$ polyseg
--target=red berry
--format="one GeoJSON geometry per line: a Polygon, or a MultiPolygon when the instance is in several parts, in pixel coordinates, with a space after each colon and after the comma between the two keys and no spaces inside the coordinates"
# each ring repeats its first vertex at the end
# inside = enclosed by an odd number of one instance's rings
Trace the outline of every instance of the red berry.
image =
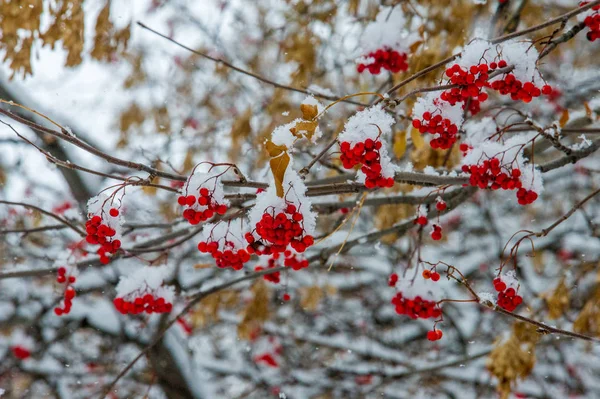
{"type": "Polygon", "coordinates": [[[109,211],[110,216],[115,217],[117,217],[119,214],[119,210],[115,208],[111,208],[109,211]]]}
{"type": "Polygon", "coordinates": [[[288,293],[284,293],[282,298],[284,301],[288,301],[292,298],[291,297],[288,293]]]}

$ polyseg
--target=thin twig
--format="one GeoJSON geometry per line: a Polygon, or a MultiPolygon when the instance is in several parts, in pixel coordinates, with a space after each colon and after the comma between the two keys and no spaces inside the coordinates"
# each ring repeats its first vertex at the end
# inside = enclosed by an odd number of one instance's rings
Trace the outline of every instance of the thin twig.
{"type": "Polygon", "coordinates": [[[284,90],[292,91],[315,96],[324,99],[334,101],[340,101],[360,106],[366,107],[370,105],[350,100],[341,100],[337,97],[318,93],[311,91],[286,85],[273,81],[262,76],[236,66],[221,58],[216,58],[209,55],[193,49],[159,32],[138,21],[137,24],[141,27],[161,37],[186,50],[202,57],[223,65],[235,71],[251,77],[262,82],[284,90]]]}
{"type": "Polygon", "coordinates": [[[24,207],[26,208],[35,210],[56,220],[70,228],[79,234],[80,236],[85,237],[86,233],[81,229],[68,221],[53,213],[45,210],[34,205],[20,202],[15,202],[0,200],[0,204],[24,207]]]}

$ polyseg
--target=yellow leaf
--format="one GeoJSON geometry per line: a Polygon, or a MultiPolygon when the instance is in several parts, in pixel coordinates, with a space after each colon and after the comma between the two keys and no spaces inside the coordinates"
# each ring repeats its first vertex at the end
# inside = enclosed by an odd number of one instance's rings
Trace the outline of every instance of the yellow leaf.
{"type": "Polygon", "coordinates": [[[393,150],[395,155],[399,160],[405,154],[407,145],[406,135],[406,131],[400,131],[395,134],[394,141],[393,150]]]}
{"type": "Polygon", "coordinates": [[[418,149],[424,148],[426,144],[422,136],[418,130],[414,128],[411,128],[411,139],[414,146],[418,149]]]}
{"type": "Polygon", "coordinates": [[[563,111],[559,120],[559,124],[561,128],[565,126],[569,119],[569,113],[568,109],[563,110],[563,111]]]}
{"type": "Polygon", "coordinates": [[[270,139],[266,144],[266,149],[271,157],[270,164],[271,169],[275,182],[277,195],[282,198],[284,197],[284,191],[283,184],[285,172],[290,161],[290,157],[287,152],[287,147],[283,145],[275,145],[270,139]]]}
{"type": "Polygon", "coordinates": [[[315,105],[305,104],[301,104],[300,108],[302,113],[302,118],[309,121],[315,118],[318,114],[318,107],[315,105]]]}
{"type": "Polygon", "coordinates": [[[309,140],[311,140],[314,133],[318,125],[317,121],[300,121],[296,123],[295,127],[291,128],[290,131],[297,137],[301,137],[303,132],[305,137],[309,140]]]}

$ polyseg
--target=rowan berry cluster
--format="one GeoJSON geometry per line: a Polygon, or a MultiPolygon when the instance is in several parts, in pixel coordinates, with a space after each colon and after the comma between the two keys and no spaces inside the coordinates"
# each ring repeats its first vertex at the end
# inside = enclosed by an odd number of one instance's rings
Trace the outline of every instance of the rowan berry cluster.
{"type": "MultiPolygon", "coordinates": [[[[115,254],[121,246],[121,241],[114,238],[116,234],[116,230],[103,221],[102,217],[98,215],[95,215],[86,222],[86,241],[90,244],[97,244],[101,247],[96,251],[100,257],[100,262],[103,264],[108,264],[110,259],[106,254],[115,254]]],[[[109,212],[110,217],[115,218],[119,216],[119,211],[115,208],[111,208],[109,212]]]]}
{"type": "Polygon", "coordinates": [[[517,168],[509,168],[501,164],[501,160],[495,157],[483,161],[480,165],[462,165],[462,171],[470,175],[469,184],[483,189],[488,188],[495,190],[501,189],[506,190],[517,190],[517,197],[519,204],[524,205],[530,204],[536,200],[538,196],[534,191],[523,188],[521,180],[521,171],[517,168]]]}
{"type": "Polygon", "coordinates": [[[56,281],[61,284],[65,284],[66,288],[65,287],[64,294],[63,307],[58,306],[54,308],[54,313],[59,316],[70,313],[72,306],[72,301],[76,294],[75,289],[70,285],[76,282],[76,277],[72,275],[67,276],[67,268],[62,266],[58,268],[56,281]]]}
{"type": "Polygon", "coordinates": [[[297,206],[286,201],[286,205],[284,209],[278,212],[272,207],[264,212],[261,219],[256,224],[254,231],[245,234],[245,238],[248,243],[247,250],[250,253],[255,253],[259,255],[266,255],[285,252],[289,244],[297,253],[302,253],[309,247],[314,244],[314,239],[312,235],[305,235],[303,223],[304,215],[299,211],[297,206]],[[253,233],[256,233],[257,239],[253,233]]]}
{"type": "Polygon", "coordinates": [[[468,70],[456,64],[451,67],[446,69],[445,74],[449,79],[449,83],[460,86],[444,91],[440,96],[441,99],[453,105],[459,102],[463,102],[463,109],[469,104],[469,110],[473,115],[479,112],[480,108],[480,103],[486,101],[488,97],[487,93],[483,92],[483,88],[489,86],[488,82],[490,69],[487,64],[483,63],[482,64],[470,66],[468,70]]]}
{"type": "Polygon", "coordinates": [[[218,267],[223,268],[231,267],[235,270],[241,270],[244,264],[250,260],[250,254],[244,248],[237,248],[232,241],[227,241],[224,239],[217,241],[203,241],[198,244],[199,251],[203,253],[210,253],[215,260],[218,267]],[[223,247],[220,246],[221,241],[223,241],[223,247]]]}
{"type": "Polygon", "coordinates": [[[389,48],[383,48],[369,53],[367,57],[371,62],[367,64],[363,63],[359,63],[356,70],[361,73],[367,70],[372,74],[376,75],[380,73],[382,68],[396,74],[401,71],[405,71],[408,69],[407,58],[407,54],[396,51],[389,48]]]}
{"type": "Polygon", "coordinates": [[[156,297],[149,293],[141,296],[130,295],[129,300],[119,297],[115,298],[113,302],[116,309],[123,314],[139,314],[145,312],[148,314],[155,313],[167,313],[172,311],[172,304],[168,302],[162,297],[156,297]]]}
{"type": "Polygon", "coordinates": [[[431,147],[435,149],[449,149],[457,140],[458,127],[449,118],[443,118],[441,112],[434,115],[428,111],[423,113],[422,120],[418,119],[412,119],[412,126],[416,129],[418,129],[421,134],[428,133],[434,135],[436,134],[440,136],[435,138],[430,141],[431,147]]]}
{"type": "Polygon", "coordinates": [[[178,197],[178,204],[188,208],[183,211],[182,215],[191,225],[196,225],[213,217],[215,214],[224,215],[227,210],[227,205],[218,203],[215,199],[213,194],[207,187],[201,187],[198,191],[198,195],[189,194],[187,195],[182,195],[178,197]]]}
{"type": "Polygon", "coordinates": [[[552,92],[552,88],[548,85],[544,85],[541,89],[535,86],[533,82],[523,82],[519,80],[511,73],[506,73],[501,80],[496,80],[491,83],[490,87],[503,95],[510,95],[512,100],[516,101],[520,100],[526,103],[531,102],[533,98],[539,97],[541,94],[550,95],[552,92]]]}
{"type": "Polygon", "coordinates": [[[423,299],[419,296],[417,296],[413,299],[405,298],[401,292],[398,292],[391,302],[395,307],[396,313],[400,315],[407,315],[412,319],[416,319],[420,318],[424,319],[431,318],[437,318],[441,316],[442,312],[436,302],[423,299]]]}
{"type": "MultiPolygon", "coordinates": [[[[600,5],[596,5],[591,8],[592,12],[584,18],[584,23],[589,29],[586,35],[587,39],[592,42],[600,38],[600,5]]],[[[583,1],[579,3],[580,7],[587,5],[590,1],[583,1]]]]}
{"type": "Polygon", "coordinates": [[[352,146],[350,142],[341,142],[340,146],[341,152],[340,159],[345,169],[352,169],[357,165],[361,165],[361,171],[366,175],[365,186],[370,189],[377,187],[391,187],[395,184],[393,177],[383,178],[380,151],[382,144],[378,139],[374,140],[369,138],[363,142],[359,142],[352,146]]]}
{"type": "Polygon", "coordinates": [[[517,294],[517,290],[512,287],[508,287],[506,283],[500,278],[496,278],[493,282],[494,287],[498,294],[498,298],[497,302],[500,307],[510,312],[514,311],[522,302],[523,298],[517,294]]]}

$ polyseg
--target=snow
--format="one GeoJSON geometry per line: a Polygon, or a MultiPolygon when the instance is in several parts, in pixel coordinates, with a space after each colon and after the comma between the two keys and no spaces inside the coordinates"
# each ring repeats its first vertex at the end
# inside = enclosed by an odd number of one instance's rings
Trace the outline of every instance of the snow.
{"type": "Polygon", "coordinates": [[[462,125],[464,112],[462,108],[462,104],[458,102],[454,105],[451,105],[447,102],[439,99],[439,93],[431,92],[418,99],[413,108],[412,115],[413,119],[423,120],[423,115],[425,112],[429,112],[434,116],[440,113],[444,119],[448,119],[459,128],[462,125]]]}
{"type": "Polygon", "coordinates": [[[497,132],[497,127],[496,123],[493,118],[489,117],[484,117],[479,120],[471,120],[467,121],[464,125],[464,129],[466,133],[466,136],[463,140],[464,143],[469,145],[473,147],[477,147],[487,139],[493,135],[497,132]]]}
{"type": "Polygon", "coordinates": [[[215,224],[207,224],[203,227],[201,235],[201,242],[217,242],[219,245],[219,250],[223,251],[225,247],[226,242],[233,246],[228,246],[227,249],[241,249],[246,248],[247,244],[244,238],[244,234],[250,229],[248,223],[244,218],[240,217],[233,220],[225,221],[221,221],[215,224]]]}
{"type": "MultiPolygon", "coordinates": [[[[262,218],[262,216],[266,210],[272,211],[276,214],[284,211],[288,203],[294,204],[297,208],[297,212],[301,213],[303,217],[303,224],[305,235],[313,235],[316,227],[316,214],[311,210],[312,204],[311,200],[305,195],[306,191],[306,187],[303,181],[297,173],[292,167],[292,162],[290,162],[284,176],[283,185],[285,194],[283,198],[277,196],[276,187],[273,180],[265,191],[257,194],[256,203],[249,213],[250,226],[255,226],[262,218]]],[[[255,238],[259,238],[258,234],[254,232],[255,238]]]]}
{"type": "Polygon", "coordinates": [[[410,27],[405,15],[400,6],[395,7],[381,7],[377,15],[376,20],[368,24],[360,38],[360,46],[365,54],[386,47],[401,53],[408,53],[411,45],[420,40],[419,36],[416,29],[409,29],[420,25],[420,18],[413,17],[410,27]]]}
{"type": "MultiPolygon", "coordinates": [[[[223,175],[229,171],[231,165],[213,165],[209,163],[203,163],[196,166],[181,191],[181,195],[193,195],[199,198],[199,191],[202,187],[208,189],[212,197],[213,201],[220,205],[225,205],[229,206],[229,200],[226,199],[222,180],[223,175]]],[[[203,211],[207,209],[209,205],[201,205],[197,202],[190,208],[196,211],[203,211]]]]}
{"type": "Polygon", "coordinates": [[[108,196],[105,192],[102,192],[94,197],[90,198],[87,204],[88,212],[88,218],[90,219],[94,216],[100,216],[102,219],[102,223],[115,230],[115,234],[112,240],[122,240],[122,232],[123,216],[122,212],[116,217],[110,216],[109,211],[113,208],[118,209],[121,205],[120,200],[116,198],[117,195],[108,196]]]}
{"type": "Polygon", "coordinates": [[[120,297],[127,300],[142,296],[146,294],[151,294],[155,296],[164,298],[166,303],[172,303],[174,298],[174,287],[163,285],[164,281],[170,275],[171,271],[167,266],[154,267],[150,266],[144,266],[132,272],[130,275],[121,277],[116,288],[116,297],[120,297]]]}
{"type": "Polygon", "coordinates": [[[344,129],[338,137],[340,142],[348,142],[353,145],[359,142],[363,142],[368,138],[375,140],[381,136],[387,136],[391,134],[391,127],[395,122],[393,117],[383,109],[383,105],[376,105],[357,112],[347,120],[344,129]]]}

